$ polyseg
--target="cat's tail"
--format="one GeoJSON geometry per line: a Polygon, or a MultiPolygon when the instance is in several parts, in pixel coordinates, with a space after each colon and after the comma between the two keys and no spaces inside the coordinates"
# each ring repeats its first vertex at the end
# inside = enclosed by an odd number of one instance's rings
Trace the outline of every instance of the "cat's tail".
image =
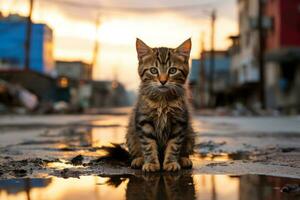
{"type": "Polygon", "coordinates": [[[106,153],[104,154],[106,155],[102,156],[96,160],[94,161],[99,162],[108,163],[119,164],[123,165],[130,166],[131,161],[131,157],[129,153],[125,148],[121,146],[121,144],[112,143],[112,146],[103,146],[99,149],[102,150],[106,153]]]}

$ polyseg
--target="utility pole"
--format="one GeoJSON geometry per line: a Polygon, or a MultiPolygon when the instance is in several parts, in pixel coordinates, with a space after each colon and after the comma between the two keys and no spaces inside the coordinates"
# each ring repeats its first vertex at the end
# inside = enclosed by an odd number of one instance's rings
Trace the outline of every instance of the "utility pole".
{"type": "Polygon", "coordinates": [[[201,42],[200,62],[200,69],[199,80],[200,80],[198,84],[199,84],[200,100],[200,105],[202,108],[205,107],[205,93],[206,83],[205,85],[206,80],[205,63],[205,49],[204,40],[205,36],[204,32],[202,32],[201,37],[201,42]]]}
{"type": "Polygon", "coordinates": [[[32,25],[32,16],[33,6],[34,0],[30,0],[29,10],[29,14],[27,18],[27,25],[26,32],[25,49],[25,58],[24,69],[26,70],[30,70],[30,57],[31,41],[32,25]]]}
{"type": "Polygon", "coordinates": [[[215,52],[214,48],[215,36],[215,28],[216,12],[214,9],[211,14],[211,46],[210,59],[209,84],[209,106],[213,107],[214,91],[214,82],[215,64],[215,52]]]}
{"type": "Polygon", "coordinates": [[[99,49],[99,44],[98,37],[100,22],[100,14],[97,15],[96,24],[96,29],[95,36],[94,47],[93,54],[92,67],[91,72],[93,75],[93,70],[95,69],[97,64],[97,60],[99,49]]]}
{"type": "Polygon", "coordinates": [[[264,61],[265,39],[264,35],[263,18],[263,12],[264,4],[263,0],[259,0],[258,22],[259,40],[259,54],[258,59],[260,79],[259,86],[260,100],[262,108],[263,109],[267,108],[266,107],[265,102],[265,88],[264,90],[265,84],[265,76],[264,61]]]}

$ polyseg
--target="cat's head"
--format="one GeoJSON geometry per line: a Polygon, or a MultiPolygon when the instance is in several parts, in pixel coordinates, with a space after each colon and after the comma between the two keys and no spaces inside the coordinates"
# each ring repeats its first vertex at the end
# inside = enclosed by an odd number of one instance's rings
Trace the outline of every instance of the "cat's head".
{"type": "Polygon", "coordinates": [[[138,71],[141,81],[141,93],[149,97],[154,100],[159,100],[162,98],[168,99],[170,100],[178,97],[184,95],[184,85],[186,81],[189,71],[189,65],[188,63],[190,55],[191,45],[191,39],[189,39],[184,42],[178,47],[174,49],[172,48],[161,47],[157,48],[152,48],[148,46],[142,41],[138,38],[136,41],[136,47],[138,56],[139,64],[138,71]]]}

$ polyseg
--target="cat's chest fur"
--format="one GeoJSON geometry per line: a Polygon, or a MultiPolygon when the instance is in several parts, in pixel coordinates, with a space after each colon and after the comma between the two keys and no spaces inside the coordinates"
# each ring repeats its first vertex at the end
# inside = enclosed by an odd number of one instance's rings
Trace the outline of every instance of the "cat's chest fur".
{"type": "Polygon", "coordinates": [[[160,102],[147,102],[148,113],[151,118],[156,121],[161,122],[165,124],[167,121],[173,119],[171,118],[176,118],[176,115],[180,115],[184,109],[184,105],[183,103],[179,101],[171,102],[162,101],[160,102]]]}
{"type": "Polygon", "coordinates": [[[147,115],[149,118],[153,123],[155,132],[153,133],[156,138],[162,143],[166,143],[168,139],[172,133],[172,130],[179,119],[183,119],[184,112],[185,108],[185,104],[183,102],[179,101],[174,101],[176,102],[148,102],[147,109],[147,115]]]}

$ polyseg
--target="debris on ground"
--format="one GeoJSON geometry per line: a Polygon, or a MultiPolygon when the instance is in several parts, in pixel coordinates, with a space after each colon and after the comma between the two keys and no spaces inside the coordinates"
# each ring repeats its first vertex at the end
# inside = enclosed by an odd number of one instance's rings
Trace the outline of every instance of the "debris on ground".
{"type": "Polygon", "coordinates": [[[281,188],[281,192],[286,193],[300,193],[300,184],[289,184],[285,185],[285,186],[281,188]]]}
{"type": "Polygon", "coordinates": [[[17,169],[13,170],[14,175],[17,177],[23,177],[27,175],[27,171],[23,169],[17,169]]]}
{"type": "Polygon", "coordinates": [[[12,83],[7,82],[3,80],[0,80],[0,99],[3,104],[2,105],[6,107],[13,108],[18,112],[19,109],[19,112],[21,107],[22,112],[31,111],[32,111],[38,107],[39,102],[37,96],[25,88],[20,85],[12,83]]]}
{"type": "Polygon", "coordinates": [[[81,155],[79,155],[71,159],[71,163],[74,165],[82,165],[83,163],[84,157],[81,155]]]}
{"type": "Polygon", "coordinates": [[[60,171],[60,175],[64,178],[71,178],[69,177],[75,178],[79,178],[80,174],[80,172],[75,170],[71,170],[71,169],[66,168],[60,171]]]}
{"type": "Polygon", "coordinates": [[[212,151],[219,147],[220,147],[226,144],[226,142],[225,141],[219,142],[215,142],[211,140],[208,141],[199,143],[200,144],[195,145],[197,149],[198,148],[202,151],[212,151]]]}

